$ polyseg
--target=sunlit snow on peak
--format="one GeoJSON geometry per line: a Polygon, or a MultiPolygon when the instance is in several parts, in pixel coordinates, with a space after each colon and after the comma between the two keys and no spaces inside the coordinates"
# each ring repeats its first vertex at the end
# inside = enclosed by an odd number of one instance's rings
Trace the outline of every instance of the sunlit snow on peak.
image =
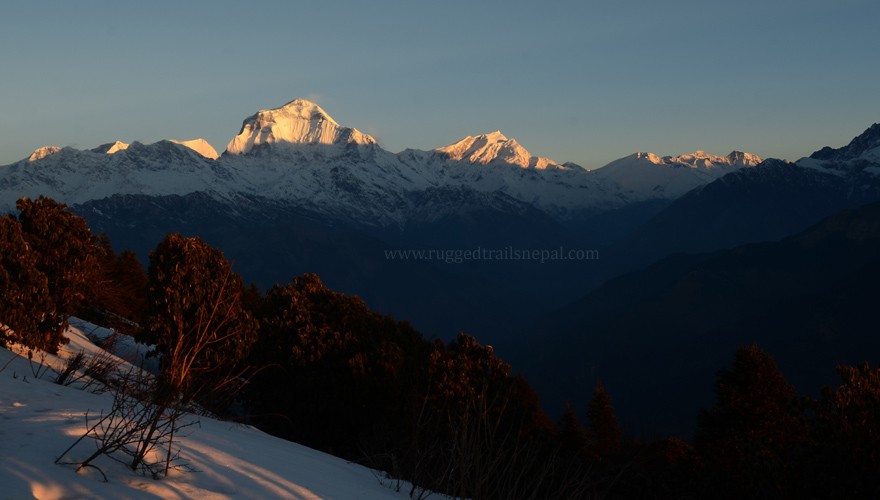
{"type": "Polygon", "coordinates": [[[231,140],[227,146],[226,152],[230,154],[245,154],[256,146],[267,144],[309,144],[342,145],[348,144],[367,145],[376,144],[376,139],[353,128],[341,126],[317,104],[304,99],[296,99],[280,107],[269,110],[262,110],[244,120],[241,130],[238,135],[231,140]]]}
{"type": "Polygon", "coordinates": [[[172,139],[171,142],[184,146],[192,150],[209,159],[217,159],[219,156],[215,149],[203,138],[199,138],[197,139],[181,141],[172,139]]]}
{"type": "Polygon", "coordinates": [[[455,143],[436,149],[452,159],[482,165],[493,163],[503,163],[515,165],[525,168],[545,169],[549,167],[562,168],[568,168],[557,164],[548,158],[532,156],[529,152],[514,139],[509,139],[498,130],[490,133],[473,136],[468,136],[455,143]]]}
{"type": "Polygon", "coordinates": [[[55,146],[45,146],[37,149],[26,159],[30,162],[37,161],[52,155],[61,151],[62,148],[55,146]]]}
{"type": "Polygon", "coordinates": [[[638,152],[633,156],[637,159],[644,159],[654,164],[658,164],[658,165],[663,163],[663,161],[660,157],[653,153],[647,152],[638,152]]]}

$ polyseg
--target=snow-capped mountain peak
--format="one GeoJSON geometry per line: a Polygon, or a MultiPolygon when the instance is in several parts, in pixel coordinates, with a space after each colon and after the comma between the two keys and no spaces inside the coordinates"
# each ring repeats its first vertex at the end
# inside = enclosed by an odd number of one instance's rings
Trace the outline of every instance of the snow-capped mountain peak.
{"type": "MultiPolygon", "coordinates": [[[[72,205],[117,195],[181,196],[199,192],[224,202],[254,198],[372,225],[401,226],[423,213],[422,202],[428,194],[463,188],[487,195],[508,197],[564,221],[588,212],[611,210],[642,201],[672,199],[735,170],[761,162],[759,157],[736,151],[723,158],[701,151],[674,157],[640,151],[592,172],[573,164],[559,164],[549,159],[531,155],[520,143],[498,131],[463,138],[453,144],[430,151],[408,150],[395,154],[382,149],[371,136],[339,124],[317,104],[298,98],[281,107],[257,112],[244,120],[240,133],[232,139],[221,158],[205,140],[161,141],[151,144],[112,142],[91,150],[49,147],[37,149],[28,159],[0,168],[0,210],[11,208],[19,197],[45,194],[72,205]]],[[[459,209],[456,200],[438,211],[459,209]]]]}
{"type": "Polygon", "coordinates": [[[874,161],[880,161],[880,123],[875,123],[861,134],[853,139],[847,146],[835,149],[827,146],[818,151],[814,152],[809,158],[816,160],[845,161],[854,160],[862,158],[874,161]]]}
{"type": "Polygon", "coordinates": [[[633,157],[638,160],[643,159],[649,162],[654,164],[659,165],[663,164],[663,159],[655,154],[650,152],[638,152],[633,155],[633,157]]]}
{"type": "Polygon", "coordinates": [[[499,130],[495,130],[495,131],[479,136],[484,138],[488,141],[495,142],[506,142],[511,139],[509,139],[499,130]]]}
{"type": "Polygon", "coordinates": [[[710,155],[702,150],[696,150],[695,152],[672,157],[673,156],[664,157],[665,163],[685,165],[694,168],[699,168],[701,167],[709,169],[713,167],[716,159],[723,162],[722,157],[710,155]]]}
{"type": "Polygon", "coordinates": [[[545,169],[549,167],[567,168],[559,165],[547,158],[533,156],[514,139],[508,139],[501,131],[497,130],[491,133],[474,136],[468,136],[452,144],[435,150],[445,154],[451,159],[476,164],[484,165],[492,163],[503,163],[515,165],[525,168],[545,169]]]}
{"type": "Polygon", "coordinates": [[[304,99],[296,99],[280,107],[269,110],[262,110],[244,120],[241,130],[227,145],[226,154],[245,154],[256,146],[267,144],[309,144],[342,145],[350,144],[365,145],[377,144],[374,138],[355,129],[341,126],[317,104],[304,99]]]}
{"type": "Polygon", "coordinates": [[[173,139],[169,141],[189,148],[203,156],[210,159],[217,159],[219,156],[215,149],[203,138],[197,138],[197,139],[181,141],[173,139]]]}
{"type": "Polygon", "coordinates": [[[92,151],[97,153],[108,154],[114,154],[120,151],[123,151],[129,148],[130,144],[128,144],[118,140],[114,141],[116,142],[111,143],[103,144],[91,150],[92,151]]]}
{"type": "Polygon", "coordinates": [[[756,155],[733,150],[728,156],[718,156],[709,154],[702,150],[698,150],[693,153],[673,157],[669,156],[663,158],[664,162],[670,164],[675,164],[700,169],[711,170],[719,168],[734,167],[738,168],[755,166],[764,160],[756,155]]]}
{"type": "Polygon", "coordinates": [[[799,167],[817,170],[825,173],[845,177],[859,172],[870,174],[874,176],[880,176],[880,122],[870,127],[844,147],[838,148],[825,147],[815,152],[810,156],[799,159],[796,163],[799,167]]]}
{"type": "Polygon", "coordinates": [[[696,187],[710,182],[736,170],[757,165],[763,160],[756,155],[735,151],[726,156],[711,155],[701,149],[694,152],[677,156],[660,156],[647,152],[638,152],[631,155],[614,161],[594,172],[598,177],[612,182],[644,199],[655,197],[675,198],[696,187]]]}
{"type": "Polygon", "coordinates": [[[59,152],[63,149],[56,146],[42,146],[44,147],[37,148],[27,159],[28,162],[32,162],[43,159],[59,152]]]}
{"type": "Polygon", "coordinates": [[[755,166],[759,164],[763,161],[763,158],[750,153],[734,150],[726,157],[731,161],[731,165],[744,166],[755,166]]]}

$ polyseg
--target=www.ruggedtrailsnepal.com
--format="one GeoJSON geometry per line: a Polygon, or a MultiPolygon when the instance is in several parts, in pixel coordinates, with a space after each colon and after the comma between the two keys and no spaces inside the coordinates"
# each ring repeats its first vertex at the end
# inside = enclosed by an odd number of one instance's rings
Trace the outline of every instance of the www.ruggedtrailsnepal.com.
{"type": "Polygon", "coordinates": [[[553,261],[582,261],[599,260],[599,250],[587,249],[566,249],[565,247],[536,249],[523,249],[510,246],[502,248],[485,248],[479,247],[468,249],[397,249],[385,250],[385,259],[390,260],[437,261],[453,264],[474,261],[534,261],[542,264],[553,261]]]}

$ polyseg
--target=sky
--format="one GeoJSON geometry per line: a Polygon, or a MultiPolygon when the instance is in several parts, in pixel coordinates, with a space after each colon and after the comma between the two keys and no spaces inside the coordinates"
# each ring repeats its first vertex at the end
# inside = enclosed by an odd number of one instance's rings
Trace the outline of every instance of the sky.
{"type": "Polygon", "coordinates": [[[738,149],[763,156],[795,160],[825,146],[840,147],[880,119],[880,29],[880,3],[875,0],[715,0],[531,2],[423,2],[401,1],[355,2],[202,2],[36,1],[5,3],[0,14],[0,165],[18,161],[45,144],[90,149],[106,142],[205,138],[221,153],[247,116],[303,96],[318,103],[339,123],[373,135],[387,150],[429,149],[453,143],[463,137],[499,129],[537,155],[594,168],[641,150],[671,156],[700,150],[722,155],[738,149]]]}

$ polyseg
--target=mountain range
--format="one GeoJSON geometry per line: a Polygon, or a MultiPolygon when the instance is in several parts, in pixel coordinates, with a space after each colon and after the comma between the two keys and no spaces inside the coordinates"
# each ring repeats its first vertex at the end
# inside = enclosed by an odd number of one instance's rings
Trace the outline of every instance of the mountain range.
{"type": "MultiPolygon", "coordinates": [[[[0,167],[0,211],[12,211],[18,197],[46,195],[71,205],[98,232],[106,232],[116,247],[135,250],[145,262],[150,251],[167,232],[194,233],[221,249],[245,278],[263,287],[314,271],[333,289],[361,296],[371,308],[411,321],[428,336],[450,338],[462,329],[474,334],[527,371],[553,410],[563,398],[581,397],[597,378],[607,378],[609,389],[636,390],[601,369],[614,360],[649,378],[666,364],[643,362],[659,344],[645,339],[669,338],[688,353],[696,330],[726,332],[701,369],[716,369],[736,337],[722,319],[737,316],[736,326],[753,329],[761,317],[769,324],[795,317],[797,295],[779,295],[779,316],[768,311],[762,290],[738,285],[734,291],[724,288],[726,281],[700,281],[701,265],[731,266],[752,279],[786,264],[786,251],[799,263],[812,258],[800,244],[806,231],[827,217],[880,201],[880,125],[873,125],[843,148],[824,148],[794,162],[762,158],[739,151],[718,157],[701,151],[671,157],[638,151],[595,170],[534,155],[499,131],[474,135],[432,150],[385,151],[371,135],[339,124],[316,103],[298,98],[278,108],[259,111],[246,119],[220,155],[204,139],[125,144],[116,140],[89,150],[46,146],[16,163],[0,167]],[[450,261],[437,257],[449,252],[484,250],[592,251],[599,259],[549,261],[481,259],[450,261]],[[582,372],[560,370],[544,375],[545,367],[577,362],[580,355],[582,372]],[[717,310],[709,297],[721,297],[732,310],[717,310]],[[754,248],[742,245],[761,243],[781,246],[754,248]],[[758,266],[747,270],[739,257],[758,266]],[[670,316],[657,316],[658,303],[670,316]],[[427,258],[411,252],[436,251],[427,258]]],[[[808,301],[816,309],[823,290],[843,290],[844,284],[821,272],[808,301]]],[[[643,425],[634,416],[648,407],[621,406],[629,425],[643,425]]],[[[852,241],[845,240],[833,258],[851,259],[852,241]]],[[[814,267],[803,267],[784,279],[795,284],[799,272],[813,273],[814,267]]],[[[714,340],[706,336],[699,343],[709,350],[714,340]]]]}
{"type": "Polygon", "coordinates": [[[458,267],[439,262],[396,262],[385,257],[387,249],[558,248],[596,249],[618,240],[690,189],[737,170],[755,167],[762,159],[744,152],[715,157],[702,152],[663,158],[647,153],[634,154],[595,171],[533,155],[499,131],[467,137],[456,143],[428,151],[409,149],[396,153],[383,150],[370,135],[337,123],[323,108],[307,100],[296,99],[279,108],[259,111],[245,120],[221,156],[205,140],[161,141],[151,144],[111,142],[89,150],[44,146],[25,159],[0,168],[0,210],[11,211],[18,197],[46,195],[73,206],[98,231],[106,231],[118,247],[134,249],[144,260],[157,241],[169,230],[201,235],[227,252],[243,275],[265,287],[304,272],[318,272],[335,288],[364,297],[372,306],[412,321],[429,333],[447,337],[461,329],[489,334],[515,325],[599,281],[604,271],[594,263],[568,262],[538,267],[531,263],[468,262],[458,267]],[[518,313],[503,313],[514,304],[518,313]]]}
{"type": "MultiPolygon", "coordinates": [[[[559,220],[564,221],[649,200],[672,200],[692,189],[738,169],[757,165],[762,159],[746,153],[735,152],[723,158],[698,151],[694,154],[661,158],[646,152],[618,160],[595,172],[532,155],[514,139],[508,139],[500,131],[468,137],[450,145],[429,151],[408,149],[396,154],[383,150],[374,138],[353,128],[341,126],[319,106],[299,98],[279,108],[261,111],[245,119],[241,129],[220,157],[204,140],[125,144],[118,141],[86,151],[48,146],[37,149],[29,158],[0,169],[0,207],[9,210],[19,196],[49,195],[73,205],[117,195],[168,196],[203,192],[218,200],[232,200],[239,196],[254,196],[371,226],[402,226],[424,209],[421,194],[433,189],[466,189],[504,200],[508,198],[534,207],[559,220]]],[[[436,207],[435,218],[452,208],[436,207]]]]}

